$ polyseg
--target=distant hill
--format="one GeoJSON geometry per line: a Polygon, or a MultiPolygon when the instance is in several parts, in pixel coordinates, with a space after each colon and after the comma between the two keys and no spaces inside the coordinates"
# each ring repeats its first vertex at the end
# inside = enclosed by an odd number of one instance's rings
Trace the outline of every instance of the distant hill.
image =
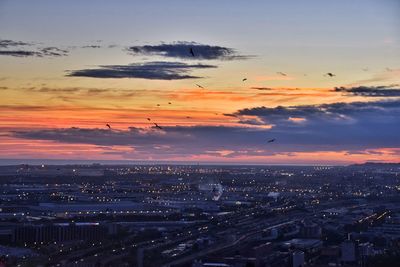
{"type": "Polygon", "coordinates": [[[398,163],[389,163],[371,162],[364,162],[366,163],[358,164],[349,165],[349,167],[370,167],[377,168],[381,167],[388,168],[400,168],[400,162],[398,163]]]}

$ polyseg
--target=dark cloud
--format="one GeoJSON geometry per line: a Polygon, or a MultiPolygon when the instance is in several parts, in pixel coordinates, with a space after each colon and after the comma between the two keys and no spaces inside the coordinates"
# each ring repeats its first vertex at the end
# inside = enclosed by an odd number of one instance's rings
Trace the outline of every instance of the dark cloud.
{"type": "Polygon", "coordinates": [[[250,116],[257,116],[262,118],[265,122],[272,123],[277,123],[288,120],[290,118],[304,118],[308,120],[312,119],[325,120],[330,120],[334,122],[343,123],[348,122],[353,123],[352,117],[357,117],[362,114],[368,114],[374,117],[374,114],[379,115],[384,115],[388,118],[392,117],[391,111],[397,112],[400,108],[400,100],[394,101],[361,102],[325,104],[317,105],[310,105],[290,106],[286,107],[280,106],[272,108],[264,107],[248,108],[237,111],[234,115],[239,116],[245,115],[250,116]]]}
{"type": "Polygon", "coordinates": [[[41,87],[39,88],[34,87],[30,88],[26,88],[24,89],[32,92],[49,93],[73,93],[78,92],[82,90],[83,89],[75,87],[67,88],[57,88],[41,87]]]}
{"type": "Polygon", "coordinates": [[[6,48],[18,46],[28,46],[32,44],[20,41],[6,40],[0,40],[0,48],[6,48]]]}
{"type": "Polygon", "coordinates": [[[33,57],[31,56],[40,57],[59,57],[68,55],[68,51],[54,47],[44,47],[46,48],[42,48],[35,51],[29,50],[0,50],[0,55],[6,56],[23,57],[33,57]]]}
{"type": "Polygon", "coordinates": [[[215,67],[217,66],[200,64],[189,64],[178,62],[149,62],[145,63],[136,63],[128,65],[104,65],[96,69],[87,69],[71,71],[66,76],[77,77],[108,78],[140,78],[147,79],[170,80],[201,78],[197,76],[189,75],[189,72],[195,69],[217,68],[215,67]]]}
{"type": "Polygon", "coordinates": [[[55,47],[44,47],[39,50],[39,56],[52,56],[56,57],[63,56],[67,56],[69,52],[70,51],[62,49],[55,47]]]}
{"type": "MultiPolygon", "coordinates": [[[[52,99],[62,100],[66,101],[79,99],[81,97],[99,97],[118,100],[140,95],[146,93],[148,95],[149,91],[129,89],[103,88],[102,89],[96,88],[74,87],[70,87],[56,88],[44,86],[38,87],[21,87],[17,88],[5,87],[0,86],[0,90],[15,90],[21,92],[23,91],[31,93],[40,93],[38,94],[46,93],[52,99]]],[[[156,90],[150,91],[154,93],[160,93],[156,90]]],[[[0,105],[0,110],[2,107],[0,105]]]]}
{"type": "Polygon", "coordinates": [[[128,50],[131,54],[138,55],[156,55],[166,57],[185,59],[204,60],[225,60],[246,59],[250,57],[248,56],[238,55],[234,49],[225,47],[217,46],[206,45],[193,42],[175,42],[175,43],[155,45],[133,46],[129,47],[128,50]],[[195,56],[194,56],[189,52],[192,48],[195,56]]]}
{"type": "Polygon", "coordinates": [[[267,91],[272,90],[272,88],[266,87],[251,87],[251,89],[263,91],[267,91]]]}
{"type": "Polygon", "coordinates": [[[400,143],[397,132],[400,132],[400,100],[395,101],[359,102],[285,107],[278,107],[274,108],[262,107],[241,110],[235,113],[239,118],[242,116],[254,116],[268,124],[273,126],[269,132],[275,136],[286,145],[290,145],[292,150],[301,149],[328,150],[347,150],[386,147],[400,147],[400,143]]]}
{"type": "MultiPolygon", "coordinates": [[[[146,129],[132,127],[125,131],[110,130],[106,129],[85,129],[79,128],[57,129],[26,131],[17,131],[13,133],[14,137],[29,139],[49,140],[67,143],[76,143],[93,144],[103,146],[130,146],[134,147],[135,151],[142,153],[148,153],[175,155],[186,155],[204,153],[230,146],[239,149],[244,142],[243,135],[253,132],[259,132],[258,141],[258,145],[263,142],[263,135],[260,131],[247,128],[235,127],[211,126],[192,126],[188,127],[180,126],[164,126],[162,131],[154,129],[154,127],[146,129]]],[[[254,146],[256,140],[250,142],[254,146]]]]}
{"type": "Polygon", "coordinates": [[[341,92],[346,94],[347,95],[361,96],[372,97],[399,97],[400,95],[400,90],[399,85],[394,84],[396,85],[384,86],[369,86],[347,87],[338,87],[334,88],[335,93],[336,92],[341,92]]]}
{"type": "Polygon", "coordinates": [[[101,46],[99,45],[86,45],[84,46],[80,47],[82,48],[101,48],[101,46]]]}
{"type": "Polygon", "coordinates": [[[35,51],[19,50],[0,50],[0,57],[1,55],[6,56],[23,57],[37,56],[40,56],[40,53],[35,51]]]}
{"type": "Polygon", "coordinates": [[[237,115],[236,114],[225,113],[223,114],[224,116],[235,117],[236,119],[237,115]]]}
{"type": "Polygon", "coordinates": [[[64,56],[68,55],[69,51],[55,47],[34,47],[34,44],[20,41],[6,40],[0,40],[0,48],[4,49],[6,50],[0,50],[0,56],[4,56],[25,57],[57,57],[64,56]],[[32,47],[28,50],[26,49],[20,49],[19,46],[28,46],[32,47]]]}

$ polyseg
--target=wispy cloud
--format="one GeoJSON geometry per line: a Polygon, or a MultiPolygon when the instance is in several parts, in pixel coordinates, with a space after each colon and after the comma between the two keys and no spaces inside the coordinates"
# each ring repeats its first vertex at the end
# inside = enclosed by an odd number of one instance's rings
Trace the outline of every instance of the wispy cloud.
{"type": "Polygon", "coordinates": [[[255,80],[260,82],[261,81],[287,81],[292,80],[295,78],[288,75],[282,76],[284,75],[275,74],[277,75],[263,75],[257,76],[254,78],[255,80]]]}
{"type": "Polygon", "coordinates": [[[6,40],[0,40],[0,48],[4,49],[0,51],[0,56],[26,57],[59,57],[68,55],[69,51],[67,50],[52,46],[53,47],[38,47],[34,44],[20,41],[6,40]],[[25,49],[26,46],[29,46],[29,49],[25,49]]]}
{"type": "Polygon", "coordinates": [[[357,81],[347,85],[347,86],[351,87],[355,87],[367,84],[381,83],[380,84],[384,83],[388,83],[392,82],[396,83],[399,81],[400,73],[400,69],[396,69],[386,68],[384,71],[374,74],[369,78],[357,81]]]}
{"type": "Polygon", "coordinates": [[[81,48],[101,48],[101,46],[99,45],[83,45],[85,46],[81,46],[81,48]]]}
{"type": "Polygon", "coordinates": [[[33,44],[25,42],[20,41],[6,40],[1,40],[0,38],[0,48],[6,48],[20,46],[29,46],[33,44]]]}
{"type": "Polygon", "coordinates": [[[55,47],[46,47],[39,49],[38,53],[40,54],[37,56],[52,56],[56,57],[61,56],[67,56],[69,52],[68,50],[62,49],[55,47]]]}
{"type": "Polygon", "coordinates": [[[203,78],[201,77],[188,74],[195,69],[200,69],[217,68],[213,65],[197,64],[189,64],[178,62],[147,62],[145,63],[135,63],[128,65],[104,65],[99,68],[93,69],[87,69],[71,71],[66,76],[75,77],[107,78],[138,78],[156,80],[177,80],[184,79],[203,78]]]}
{"type": "Polygon", "coordinates": [[[347,95],[361,96],[370,97],[400,97],[400,88],[395,87],[399,85],[394,84],[396,85],[384,86],[369,86],[347,87],[337,87],[332,90],[335,92],[341,92],[347,95]]]}
{"type": "Polygon", "coordinates": [[[6,56],[23,57],[36,56],[40,56],[40,53],[36,52],[36,51],[18,50],[0,50],[0,57],[1,55],[6,56]]]}
{"type": "Polygon", "coordinates": [[[268,87],[251,87],[251,89],[263,91],[267,91],[274,90],[272,88],[268,87]]]}

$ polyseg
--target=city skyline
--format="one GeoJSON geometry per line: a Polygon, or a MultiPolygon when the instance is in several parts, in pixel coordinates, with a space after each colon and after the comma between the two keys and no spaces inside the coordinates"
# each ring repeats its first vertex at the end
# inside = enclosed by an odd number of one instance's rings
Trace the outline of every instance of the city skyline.
{"type": "Polygon", "coordinates": [[[183,1],[151,2],[127,1],[110,2],[106,1],[35,1],[0,1],[0,138],[1,160],[57,159],[64,160],[167,162],[243,164],[311,164],[344,165],[368,161],[396,162],[400,155],[400,67],[398,63],[400,52],[399,3],[395,1],[337,1],[331,3],[311,1],[255,1],[251,3],[228,1],[189,3],[183,1]]]}

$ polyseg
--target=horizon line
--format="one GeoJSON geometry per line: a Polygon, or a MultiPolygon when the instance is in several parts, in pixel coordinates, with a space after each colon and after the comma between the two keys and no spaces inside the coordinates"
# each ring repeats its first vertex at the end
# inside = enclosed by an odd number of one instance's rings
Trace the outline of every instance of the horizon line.
{"type": "Polygon", "coordinates": [[[23,164],[30,165],[40,165],[44,164],[49,165],[75,165],[84,164],[117,165],[172,165],[203,166],[322,166],[337,167],[348,166],[357,164],[376,163],[398,164],[398,162],[390,162],[370,161],[366,161],[362,163],[334,164],[304,163],[255,163],[247,162],[249,163],[237,162],[222,162],[214,161],[216,162],[200,161],[171,161],[153,160],[155,161],[147,160],[102,160],[80,159],[24,159],[0,158],[0,166],[23,165],[23,164]]]}

